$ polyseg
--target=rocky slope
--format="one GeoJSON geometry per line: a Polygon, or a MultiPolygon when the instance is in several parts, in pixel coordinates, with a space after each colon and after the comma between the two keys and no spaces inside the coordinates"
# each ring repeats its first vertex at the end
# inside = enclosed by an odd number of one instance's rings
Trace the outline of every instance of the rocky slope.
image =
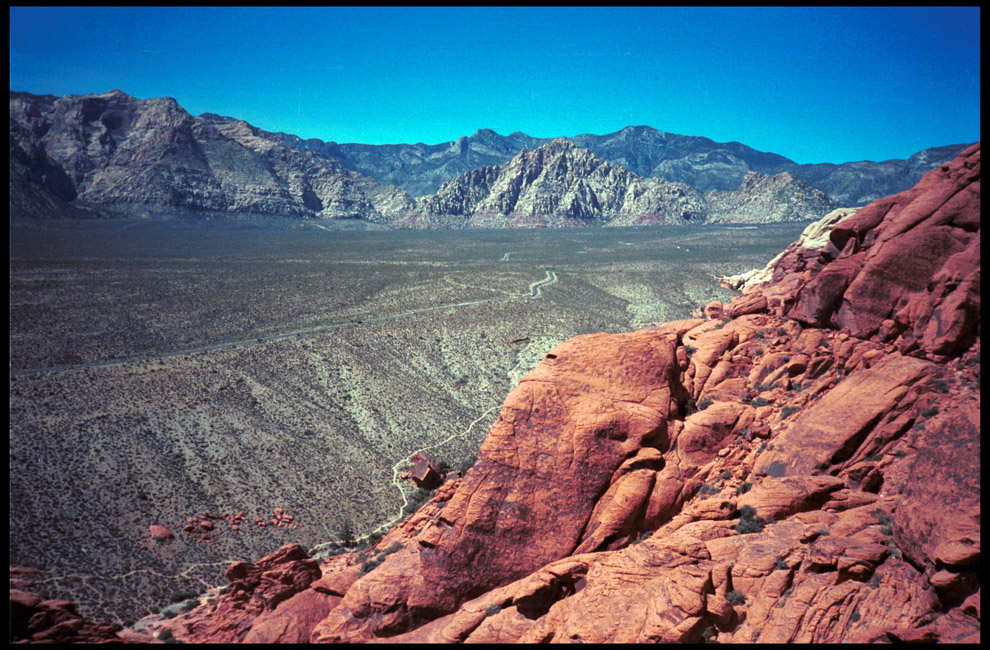
{"type": "Polygon", "coordinates": [[[678,321],[630,333],[582,335],[558,346],[510,393],[471,470],[442,484],[427,503],[369,549],[330,557],[320,565],[297,546],[287,546],[254,563],[238,562],[228,569],[229,587],[201,598],[197,608],[169,619],[149,618],[120,636],[138,642],[157,634],[188,641],[593,642],[801,642],[944,641],[979,642],[980,632],[980,184],[979,143],[925,176],[915,188],[848,214],[833,215],[774,262],[770,281],[752,284],[728,305],[706,305],[707,318],[678,321]]]}
{"type": "MultiPolygon", "coordinates": [[[[683,183],[700,192],[737,190],[749,172],[771,175],[788,172],[822,191],[840,205],[860,206],[878,198],[909,189],[929,170],[951,159],[967,146],[963,144],[926,149],[905,160],[864,161],[841,163],[798,164],[779,154],[759,151],[738,142],[719,143],[708,138],[667,133],[647,126],[630,126],[614,133],[604,135],[582,134],[567,139],[610,163],[623,166],[636,175],[683,183]]],[[[279,134],[295,146],[334,158],[348,168],[420,196],[436,193],[444,182],[481,167],[504,164],[524,149],[535,149],[549,142],[552,138],[535,138],[519,132],[504,136],[483,128],[472,136],[436,145],[372,145],[304,140],[290,134],[279,134]]]]}
{"type": "MultiPolygon", "coordinates": [[[[444,184],[436,194],[420,201],[420,212],[427,222],[480,227],[551,227],[576,225],[637,224],[678,225],[702,217],[705,211],[702,196],[685,186],[652,179],[643,179],[618,166],[612,165],[563,139],[557,139],[533,151],[525,150],[506,164],[475,170],[444,184]]],[[[418,225],[418,221],[410,220],[410,225],[418,225]]]]}
{"type": "Polygon", "coordinates": [[[533,151],[525,150],[505,164],[477,169],[445,183],[436,194],[419,200],[417,210],[401,216],[393,224],[408,227],[483,227],[487,228],[587,226],[678,225],[689,223],[722,222],[760,223],[818,218],[837,206],[826,195],[786,173],[770,177],[751,172],[739,189],[729,192],[712,191],[704,196],[684,184],[637,176],[622,166],[612,164],[560,137],[533,151]]]}
{"type": "Polygon", "coordinates": [[[762,223],[817,219],[840,206],[824,193],[788,172],[768,176],[748,171],[739,188],[733,191],[711,190],[704,195],[708,206],[708,221],[713,222],[762,223]]]}
{"type": "Polygon", "coordinates": [[[409,195],[343,168],[338,162],[297,149],[243,121],[191,116],[171,98],[139,100],[117,90],[97,95],[56,97],[10,93],[11,149],[11,216],[52,216],[51,209],[61,216],[65,201],[111,214],[181,216],[255,215],[336,219],[358,218],[379,219],[383,213],[411,207],[409,195]]]}

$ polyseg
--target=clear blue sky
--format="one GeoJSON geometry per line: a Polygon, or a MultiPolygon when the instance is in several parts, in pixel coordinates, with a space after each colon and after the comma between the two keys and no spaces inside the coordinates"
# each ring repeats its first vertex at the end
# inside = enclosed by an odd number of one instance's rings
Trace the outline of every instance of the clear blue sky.
{"type": "Polygon", "coordinates": [[[172,96],[190,113],[214,112],[243,119],[262,128],[341,142],[387,143],[444,142],[486,128],[541,137],[613,132],[627,125],[648,125],[667,132],[737,141],[805,163],[903,158],[923,148],[980,139],[980,8],[699,8],[10,8],[10,90],[56,95],[97,93],[117,88],[139,98],[172,96]]]}

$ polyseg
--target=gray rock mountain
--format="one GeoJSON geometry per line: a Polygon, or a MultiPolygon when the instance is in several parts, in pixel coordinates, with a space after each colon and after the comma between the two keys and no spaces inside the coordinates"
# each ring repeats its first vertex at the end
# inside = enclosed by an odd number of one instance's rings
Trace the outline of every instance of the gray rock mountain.
{"type": "MultiPolygon", "coordinates": [[[[953,158],[968,145],[958,144],[923,150],[906,160],[864,161],[843,163],[799,164],[781,155],[759,151],[738,142],[719,143],[704,137],[666,133],[647,126],[630,126],[614,133],[604,135],[582,134],[566,139],[611,163],[622,165],[637,175],[684,183],[701,192],[713,190],[736,191],[749,172],[771,175],[787,172],[821,190],[842,205],[857,206],[913,187],[924,173],[953,158]]],[[[401,188],[416,196],[436,193],[444,182],[473,169],[505,163],[524,149],[533,149],[549,142],[552,138],[534,138],[518,132],[505,137],[485,128],[472,136],[437,145],[373,145],[305,140],[286,134],[278,134],[295,146],[336,159],[345,167],[401,188]]]]}
{"type": "Polygon", "coordinates": [[[837,205],[803,180],[846,205],[856,205],[910,187],[927,170],[952,157],[962,145],[925,150],[904,161],[804,165],[736,143],[717,143],[709,139],[665,133],[642,125],[603,136],[586,134],[564,139],[533,138],[518,132],[505,137],[487,129],[442,145],[363,145],[304,140],[292,135],[267,132],[235,118],[206,113],[194,118],[170,98],[139,100],[116,90],[104,94],[61,97],[10,92],[10,214],[15,217],[31,215],[85,217],[104,215],[216,216],[251,215],[331,219],[356,219],[405,227],[479,227],[664,224],[704,221],[765,221],[817,218],[837,205]]]}
{"type": "Polygon", "coordinates": [[[840,206],[823,192],[787,171],[771,176],[749,171],[736,191],[712,190],[704,194],[708,206],[708,222],[767,223],[818,219],[840,206]]]}
{"type": "Polygon", "coordinates": [[[817,218],[838,207],[825,194],[787,173],[771,176],[750,172],[739,189],[732,191],[714,190],[704,195],[685,184],[638,176],[621,165],[614,165],[561,137],[532,151],[524,150],[505,164],[473,170],[445,183],[436,194],[421,198],[415,210],[401,215],[391,224],[402,227],[431,228],[479,227],[492,228],[585,226],[674,225],[711,222],[735,222],[760,223],[817,218]]]}
{"type": "Polygon", "coordinates": [[[297,149],[278,138],[242,121],[214,116],[192,117],[171,98],[140,100],[116,90],[98,95],[56,97],[14,93],[10,94],[11,150],[11,214],[15,216],[44,214],[64,207],[61,202],[113,214],[179,216],[251,215],[382,220],[384,214],[413,207],[414,201],[407,193],[348,170],[335,160],[297,149]]]}

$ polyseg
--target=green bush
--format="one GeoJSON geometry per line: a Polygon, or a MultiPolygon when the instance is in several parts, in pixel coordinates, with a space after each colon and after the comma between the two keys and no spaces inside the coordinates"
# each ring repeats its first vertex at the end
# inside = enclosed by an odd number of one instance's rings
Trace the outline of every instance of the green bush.
{"type": "Polygon", "coordinates": [[[502,609],[500,605],[494,604],[487,607],[485,611],[486,616],[492,616],[499,613],[502,609]]]}
{"type": "Polygon", "coordinates": [[[785,419],[794,413],[800,410],[799,407],[793,406],[785,406],[781,411],[781,419],[785,419]]]}
{"type": "Polygon", "coordinates": [[[709,398],[704,398],[698,403],[697,407],[699,411],[704,410],[711,406],[714,401],[709,398]]]}
{"type": "Polygon", "coordinates": [[[767,405],[771,403],[763,397],[758,397],[754,399],[749,403],[754,407],[759,407],[767,405]]]}
{"type": "Polygon", "coordinates": [[[739,590],[734,590],[726,593],[725,598],[727,601],[734,605],[740,605],[745,603],[745,598],[743,593],[739,590]]]}
{"type": "Polygon", "coordinates": [[[752,488],[752,482],[745,482],[736,489],[737,494],[741,495],[746,493],[752,488]]]}
{"type": "Polygon", "coordinates": [[[748,534],[762,531],[766,522],[761,517],[757,516],[754,508],[748,505],[744,505],[740,511],[740,520],[736,527],[737,534],[748,534]]]}

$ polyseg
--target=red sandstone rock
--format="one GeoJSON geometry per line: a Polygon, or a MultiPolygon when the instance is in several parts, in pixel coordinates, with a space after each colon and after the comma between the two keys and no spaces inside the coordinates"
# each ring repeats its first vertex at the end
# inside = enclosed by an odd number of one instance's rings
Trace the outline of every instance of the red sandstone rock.
{"type": "Polygon", "coordinates": [[[153,524],[149,527],[149,531],[152,537],[157,540],[166,541],[174,538],[174,535],[165,527],[157,524],[153,524]]]}
{"type": "MultiPolygon", "coordinates": [[[[11,588],[9,599],[9,641],[19,643],[119,643],[123,642],[111,625],[89,621],[81,617],[75,604],[65,600],[45,599],[29,591],[11,588]]],[[[29,588],[39,578],[42,571],[12,567],[10,573],[12,581],[19,581],[29,588]]]]}
{"type": "Polygon", "coordinates": [[[724,305],[719,301],[713,301],[706,304],[704,311],[705,317],[710,320],[713,319],[721,319],[723,316],[724,305]]]}
{"type": "MultiPolygon", "coordinates": [[[[320,570],[317,562],[309,557],[299,544],[290,544],[255,562],[236,562],[227,569],[226,576],[230,582],[230,589],[213,604],[202,606],[188,615],[173,630],[175,637],[186,642],[224,643],[245,640],[257,620],[265,613],[274,611],[297,594],[306,590],[312,582],[320,577],[320,570]]],[[[291,632],[277,631],[280,623],[267,616],[265,625],[257,634],[258,641],[279,638],[295,638],[291,632]]]]}

